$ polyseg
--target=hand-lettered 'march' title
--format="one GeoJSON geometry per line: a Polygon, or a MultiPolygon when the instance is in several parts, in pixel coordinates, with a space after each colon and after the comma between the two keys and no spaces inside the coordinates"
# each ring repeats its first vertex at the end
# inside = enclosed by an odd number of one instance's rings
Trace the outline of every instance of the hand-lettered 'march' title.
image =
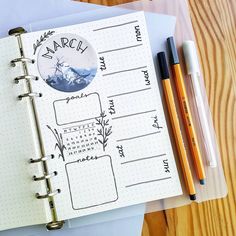
{"type": "Polygon", "coordinates": [[[89,45],[86,44],[86,42],[84,42],[75,38],[68,39],[70,38],[67,37],[62,37],[57,40],[53,40],[50,46],[45,47],[45,51],[47,51],[41,54],[43,58],[51,59],[53,58],[53,54],[59,50],[63,48],[69,48],[73,49],[78,52],[82,54],[88,49],[89,45]]]}

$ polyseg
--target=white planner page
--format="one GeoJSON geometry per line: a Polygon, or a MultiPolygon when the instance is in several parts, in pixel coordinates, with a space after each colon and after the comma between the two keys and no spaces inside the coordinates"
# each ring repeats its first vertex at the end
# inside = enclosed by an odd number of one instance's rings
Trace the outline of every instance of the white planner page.
{"type": "Polygon", "coordinates": [[[30,74],[38,76],[40,80],[32,81],[32,90],[42,95],[34,99],[38,120],[38,124],[42,139],[45,154],[54,154],[55,158],[49,161],[49,169],[55,176],[51,179],[54,190],[60,189],[60,193],[55,196],[55,202],[59,219],[66,219],[155,200],[172,197],[182,193],[165,119],[147,32],[144,12],[138,12],[107,19],[66,27],[26,34],[22,36],[25,55],[34,59],[35,63],[28,67],[30,74]]]}
{"type": "Polygon", "coordinates": [[[40,201],[36,199],[35,192],[41,192],[45,187],[44,183],[37,183],[32,180],[33,175],[39,173],[41,169],[38,165],[33,165],[29,164],[29,158],[40,158],[40,154],[37,136],[35,132],[36,125],[32,116],[30,101],[28,99],[20,101],[18,98],[19,95],[26,92],[25,81],[18,84],[13,83],[16,76],[23,75],[22,64],[18,63],[15,67],[11,67],[10,61],[20,56],[17,40],[14,36],[2,39],[0,39],[0,102],[0,179],[0,231],[7,229],[45,223],[51,221],[51,217],[49,207],[47,201],[40,201]]]}

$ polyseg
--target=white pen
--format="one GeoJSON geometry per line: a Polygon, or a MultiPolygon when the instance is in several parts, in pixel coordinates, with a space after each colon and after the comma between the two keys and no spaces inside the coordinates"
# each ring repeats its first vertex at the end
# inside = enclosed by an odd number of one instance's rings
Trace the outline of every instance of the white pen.
{"type": "Polygon", "coordinates": [[[208,163],[211,168],[215,168],[217,165],[216,156],[216,152],[214,147],[213,144],[210,130],[207,117],[206,112],[204,108],[204,103],[201,91],[201,88],[199,80],[200,78],[200,69],[195,45],[193,41],[185,41],[183,44],[183,49],[185,61],[187,69],[187,73],[190,75],[192,84],[193,86],[193,90],[195,98],[195,100],[198,110],[198,114],[204,140],[204,144],[206,149],[208,163]]]}

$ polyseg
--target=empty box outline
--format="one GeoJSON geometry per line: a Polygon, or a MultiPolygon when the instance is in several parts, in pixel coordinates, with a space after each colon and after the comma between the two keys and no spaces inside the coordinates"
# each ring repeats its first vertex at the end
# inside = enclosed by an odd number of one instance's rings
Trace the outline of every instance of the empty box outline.
{"type": "MultiPolygon", "coordinates": [[[[105,156],[100,156],[95,160],[93,160],[81,162],[76,161],[67,163],[65,167],[68,183],[72,208],[75,210],[81,210],[106,204],[108,204],[114,202],[118,200],[118,194],[115,176],[113,168],[112,161],[111,157],[108,155],[103,155],[105,156]],[[70,169],[71,165],[83,165],[87,163],[91,163],[103,159],[103,161],[105,157],[106,159],[106,163],[109,163],[109,167],[107,166],[110,170],[110,174],[111,174],[109,181],[109,185],[113,188],[112,191],[113,196],[108,199],[97,199],[96,193],[93,193],[93,197],[92,202],[95,198],[94,203],[93,203],[89,205],[77,206],[78,204],[75,202],[78,201],[79,203],[79,199],[75,199],[75,197],[73,193],[74,191],[71,181],[74,177],[70,175],[70,169]]],[[[86,186],[86,191],[89,191],[89,186],[86,186]]],[[[93,173],[96,168],[96,164],[93,168],[93,173]]],[[[83,194],[83,191],[81,191],[80,194],[83,194]]],[[[83,171],[85,167],[87,166],[83,166],[83,171]]],[[[78,176],[79,170],[76,175],[78,176]]],[[[98,181],[98,178],[96,178],[96,181],[98,181]]],[[[79,181],[78,179],[78,183],[79,185],[79,181]]]]}
{"type": "Polygon", "coordinates": [[[54,101],[53,104],[55,119],[58,126],[66,125],[80,122],[87,121],[94,119],[100,116],[102,112],[102,108],[100,96],[97,92],[95,92],[83,96],[83,97],[72,99],[68,102],[67,103],[68,99],[62,99],[54,101]],[[68,119],[69,115],[72,111],[74,115],[70,114],[73,119],[68,120],[62,120],[67,118],[68,119]],[[94,109],[89,112],[88,112],[87,108],[89,107],[94,107],[94,109]],[[87,112],[82,113],[83,110],[87,112]],[[88,102],[85,101],[86,98],[88,102]],[[67,114],[66,116],[63,114],[67,114]]]}

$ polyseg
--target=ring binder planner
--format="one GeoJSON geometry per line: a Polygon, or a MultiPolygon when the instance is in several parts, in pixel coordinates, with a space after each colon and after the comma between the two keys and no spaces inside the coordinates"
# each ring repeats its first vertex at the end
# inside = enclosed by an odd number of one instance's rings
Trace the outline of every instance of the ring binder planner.
{"type": "MultiPolygon", "coordinates": [[[[153,51],[161,51],[166,38],[174,33],[174,18],[168,22],[173,24],[165,35],[165,25],[160,23],[158,37],[150,42],[148,35],[153,29],[148,32],[144,12],[134,12],[118,16],[69,26],[28,33],[22,28],[10,30],[10,37],[0,40],[0,52],[1,56],[0,79],[2,104],[1,109],[2,123],[0,127],[1,159],[0,178],[7,181],[0,181],[1,194],[0,215],[0,230],[45,223],[48,230],[61,229],[65,220],[99,213],[133,205],[146,203],[146,213],[185,205],[191,203],[183,184],[184,174],[178,171],[175,152],[176,148],[172,147],[171,138],[172,132],[168,132],[168,122],[164,109],[166,104],[162,102],[162,91],[158,88],[157,78],[159,71],[155,71],[150,43],[154,46],[153,51]]],[[[223,197],[226,193],[226,186],[220,158],[217,154],[217,168],[213,170],[205,165],[207,180],[206,186],[202,189],[194,176],[194,182],[197,194],[197,202],[223,197]]],[[[159,15],[157,22],[168,21],[169,16],[159,15]]],[[[201,150],[205,153],[204,146],[200,145],[201,150]]],[[[192,104],[195,114],[197,108],[192,104]]],[[[215,130],[211,129],[211,138],[215,130]]],[[[199,129],[199,140],[202,136],[199,129]]],[[[197,116],[194,121],[198,122],[197,116]]]]}
{"type": "MultiPolygon", "coordinates": [[[[58,221],[54,199],[53,197],[62,191],[59,189],[53,190],[51,184],[50,179],[58,175],[57,171],[50,173],[48,171],[47,161],[54,158],[54,155],[45,155],[38,159],[30,159],[29,164],[37,163],[41,163],[44,175],[39,177],[33,175],[33,181],[45,181],[46,194],[35,193],[35,197],[38,199],[48,199],[49,205],[51,212],[52,218],[52,222],[49,222],[46,226],[48,230],[52,230],[59,229],[63,227],[64,221],[58,221]]],[[[18,96],[19,100],[29,97],[30,98],[38,97],[42,97],[42,93],[32,91],[30,83],[28,83],[28,80],[38,80],[38,77],[33,75],[29,75],[27,65],[28,62],[34,64],[36,60],[25,57],[24,55],[21,37],[21,34],[27,32],[21,27],[9,30],[9,35],[13,35],[17,37],[19,48],[21,55],[21,57],[14,59],[10,61],[10,66],[15,67],[17,63],[22,63],[24,74],[25,75],[17,76],[14,80],[17,85],[20,80],[26,80],[26,84],[27,86],[28,92],[18,96]]],[[[35,119],[36,121],[35,109],[34,105],[35,104],[31,103],[35,119]]]]}

